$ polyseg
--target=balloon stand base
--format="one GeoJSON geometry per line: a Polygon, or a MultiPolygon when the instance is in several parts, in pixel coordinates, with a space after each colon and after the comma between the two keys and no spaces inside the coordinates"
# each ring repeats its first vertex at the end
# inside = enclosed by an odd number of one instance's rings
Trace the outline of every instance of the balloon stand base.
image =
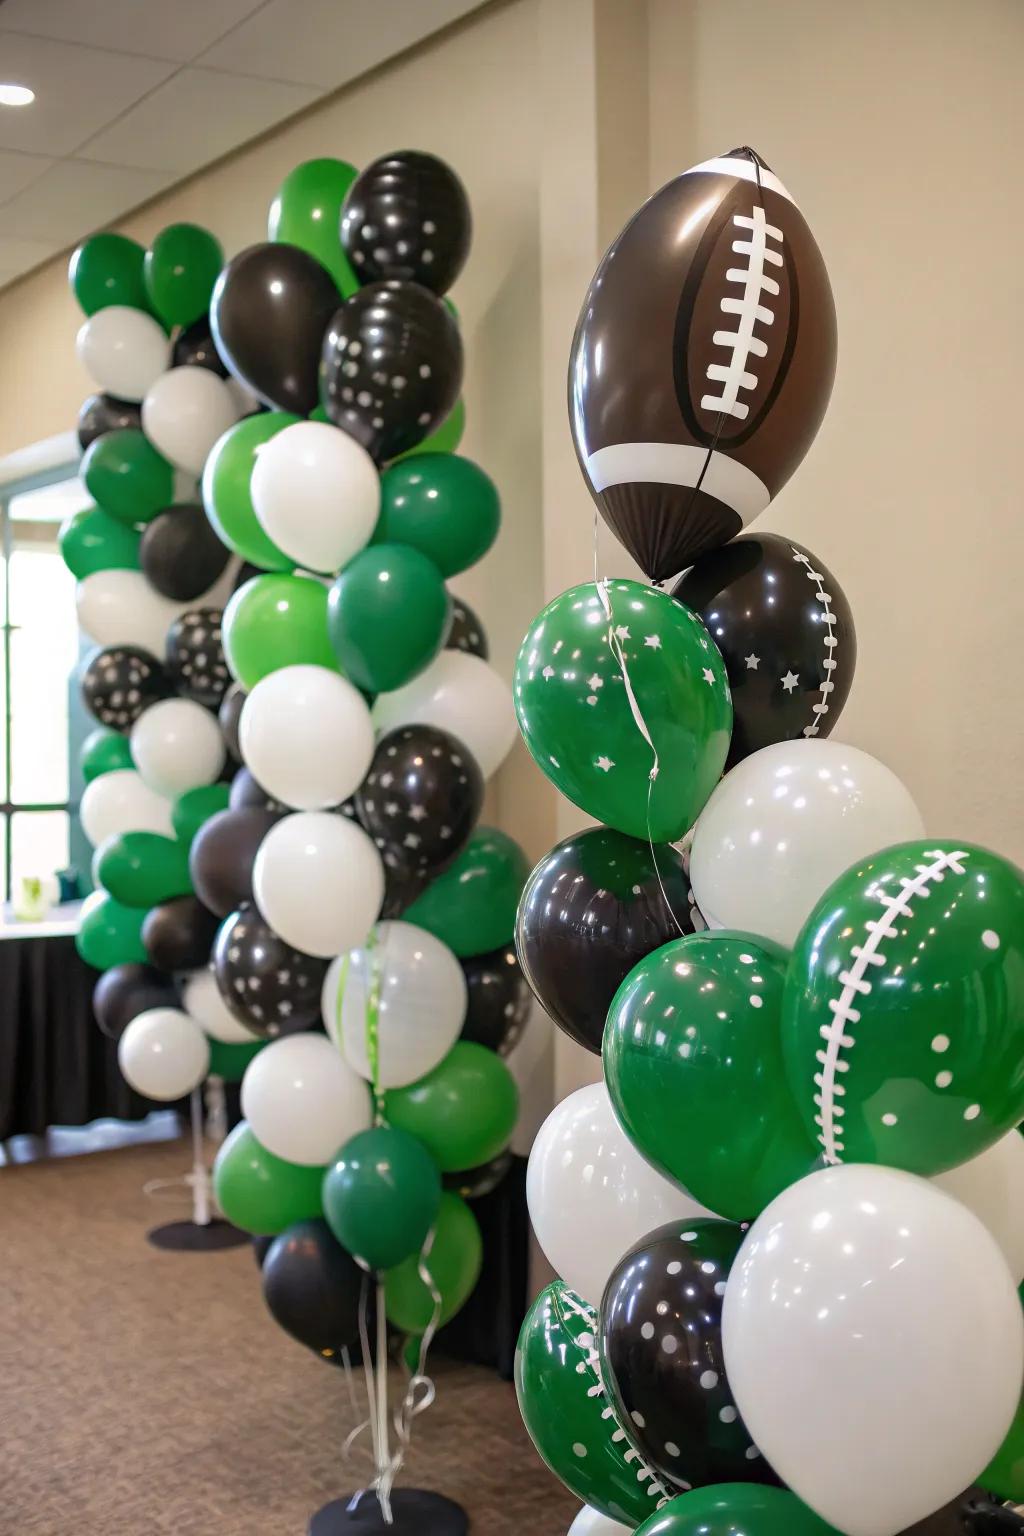
{"type": "Polygon", "coordinates": [[[243,1246],[251,1242],[249,1234],[220,1219],[214,1219],[202,1226],[191,1220],[174,1221],[151,1229],[147,1234],[147,1241],[155,1247],[166,1251],[185,1252],[207,1252],[225,1250],[243,1246]]]}
{"type": "Polygon", "coordinates": [[[393,1524],[385,1524],[375,1492],[365,1493],[355,1510],[348,1510],[349,1499],[333,1500],[311,1516],[306,1536],[389,1536],[457,1536],[465,1536],[469,1528],[468,1515],[457,1503],[433,1491],[399,1488],[391,1493],[393,1524]]]}

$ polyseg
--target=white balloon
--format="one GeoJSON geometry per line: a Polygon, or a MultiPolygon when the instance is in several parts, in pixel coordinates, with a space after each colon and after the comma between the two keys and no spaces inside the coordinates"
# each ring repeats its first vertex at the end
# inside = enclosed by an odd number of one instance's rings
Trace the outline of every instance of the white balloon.
{"type": "Polygon", "coordinates": [[[263,445],[257,456],[250,483],[252,503],[259,522],[274,543],[298,563],[314,572],[335,572],[365,546],[372,534],[380,511],[380,479],[375,464],[363,447],[353,438],[333,425],[307,421],[288,426],[263,445]]]}
{"type": "Polygon", "coordinates": [[[364,942],[379,913],[384,893],[384,869],[378,852],[368,834],[343,815],[321,812],[298,812],[285,817],[269,830],[260,846],[252,869],[255,902],[264,920],[287,943],[305,953],[329,959],[364,942]]]}
{"type": "Polygon", "coordinates": [[[932,1178],[932,1182],[965,1205],[984,1225],[999,1244],[1016,1286],[1024,1280],[1024,1137],[1015,1129],[979,1155],[960,1165],[932,1178]]]}
{"type": "Polygon", "coordinates": [[[696,823],[690,857],[690,879],[696,902],[711,928],[739,929],[768,937],[790,948],[819,897],[840,874],[864,857],[892,844],[924,836],[922,817],[904,784],[883,764],[858,749],[828,739],[778,743],[752,754],[734,767],[718,785],[696,823]]]}
{"type": "Polygon", "coordinates": [[[224,741],[216,718],[200,704],[188,699],[174,698],[160,701],[145,710],[130,732],[130,749],[135,766],[147,784],[159,793],[174,799],[192,788],[213,783],[220,773],[225,761],[224,741]]]}
{"type": "Polygon", "coordinates": [[[79,329],[76,342],[77,355],[84,369],[99,390],[131,402],[141,402],[152,385],[167,367],[169,352],[168,338],[156,320],[142,311],[128,306],[109,306],[89,317],[79,329]]]}
{"type": "Polygon", "coordinates": [[[372,1120],[371,1096],[366,1082],[351,1069],[323,1034],[300,1033],[273,1042],[255,1056],[244,1074],[241,1090],[241,1109],[259,1143],[274,1155],[293,1163],[310,1166],[327,1165],[350,1136],[368,1128],[372,1120]]]}
{"type": "Polygon", "coordinates": [[[550,1264],[568,1285],[592,1305],[599,1307],[606,1282],[618,1261],[637,1240],[669,1221],[712,1215],[649,1165],[629,1141],[617,1120],[604,1082],[577,1089],[553,1109],[539,1131],[528,1161],[527,1200],[535,1235],[550,1264]]]}
{"type": "Polygon", "coordinates": [[[76,584],[76,603],[79,626],[87,636],[101,646],[122,644],[140,646],[158,658],[163,658],[168,628],[186,605],[163,596],[154,589],[140,571],[110,568],[90,573],[76,584]]]}
{"type": "Polygon", "coordinates": [[[431,933],[410,923],[395,921],[378,924],[370,943],[338,957],[327,971],[322,991],[322,1016],[326,1030],[345,1059],[364,1078],[372,1080],[366,1040],[368,999],[371,990],[379,994],[378,1044],[380,1085],[385,1088],[404,1086],[424,1076],[445,1057],[458,1038],[466,1015],[467,987],[464,972],[452,951],[431,933]]]}
{"type": "Polygon", "coordinates": [[[172,464],[194,476],[201,475],[207,456],[217,439],[238,420],[239,410],[227,383],[210,369],[196,366],[180,366],[163,373],[150,387],[143,400],[141,416],[143,430],[156,449],[172,464]]]}
{"type": "Polygon", "coordinates": [[[635,1528],[614,1520],[588,1505],[584,1505],[579,1512],[568,1529],[567,1536],[626,1536],[635,1528]]]}
{"type": "Polygon", "coordinates": [[[80,820],[87,839],[95,847],[109,837],[131,831],[146,831],[174,837],[170,801],[147,785],[135,769],[118,769],[101,775],[85,786],[80,803],[80,820]]]}
{"type": "Polygon", "coordinates": [[[118,1043],[118,1059],[121,1072],[131,1087],[145,1097],[159,1101],[173,1101],[191,1092],[206,1076],[209,1065],[209,1044],[198,1024],[183,1011],[171,1008],[155,1008],[137,1015],[126,1028],[118,1043]]]}
{"type": "Polygon", "coordinates": [[[369,770],[374,748],[374,735],[370,712],[361,694],[347,679],[325,667],[304,664],[280,668],[259,680],[247,697],[240,717],[239,738],[244,761],[259,784],[283,804],[301,810],[318,810],[338,805],[356,790],[369,770]]]}
{"type": "Polygon", "coordinates": [[[754,1442],[783,1481],[824,1519],[849,1536],[887,1536],[913,1525],[969,1486],[999,1448],[1019,1403],[1024,1365],[1024,1322],[1015,1286],[996,1241],[969,1210],[927,1180],[888,1167],[854,1164],[820,1170],[786,1189],[758,1216],[732,1266],[723,1309],[724,1360],[732,1395],[754,1442]]]}
{"type": "Polygon", "coordinates": [[[226,1044],[251,1043],[259,1037],[237,1020],[227,1007],[221,995],[212,969],[200,969],[191,973],[184,982],[181,995],[184,1009],[195,1021],[207,1036],[226,1044]]]}
{"type": "Polygon", "coordinates": [[[492,775],[505,758],[517,737],[511,690],[503,678],[484,659],[456,650],[444,650],[428,667],[402,688],[379,695],[372,712],[377,731],[382,734],[411,723],[429,724],[449,732],[469,748],[486,779],[492,775]]]}

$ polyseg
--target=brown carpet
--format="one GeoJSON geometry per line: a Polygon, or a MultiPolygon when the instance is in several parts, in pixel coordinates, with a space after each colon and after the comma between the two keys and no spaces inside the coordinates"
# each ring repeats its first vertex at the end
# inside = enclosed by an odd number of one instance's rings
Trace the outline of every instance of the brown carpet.
{"type": "MultiPolygon", "coordinates": [[[[263,1309],[251,1248],[200,1255],[159,1252],[144,1241],[147,1228],[181,1213],[144,1197],[143,1182],[183,1172],[187,1159],[184,1142],[172,1142],[4,1168],[0,1172],[0,1526],[6,1536],[302,1536],[310,1512],[365,1480],[365,1458],[343,1467],[340,1447],[354,1419],[341,1372],[320,1364],[279,1330],[263,1309]]],[[[559,1536],[579,1506],[539,1461],[520,1422],[513,1389],[482,1369],[433,1360],[438,1402],[417,1420],[413,1448],[402,1482],[436,1489],[464,1503],[480,1536],[559,1536]]]]}

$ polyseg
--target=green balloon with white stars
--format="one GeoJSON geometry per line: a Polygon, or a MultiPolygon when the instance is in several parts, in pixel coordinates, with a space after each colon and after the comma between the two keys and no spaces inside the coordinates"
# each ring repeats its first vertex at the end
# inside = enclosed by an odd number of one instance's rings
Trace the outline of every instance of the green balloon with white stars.
{"type": "Polygon", "coordinates": [[[724,661],[700,619],[664,591],[630,580],[610,580],[572,587],[549,604],[534,622],[519,651],[514,678],[515,706],[520,728],[533,758],[558,789],[584,811],[606,825],[631,836],[673,842],[694,824],[722,773],[732,733],[732,706],[724,661]]]}
{"type": "Polygon", "coordinates": [[[670,1495],[629,1440],[616,1415],[603,1380],[598,1351],[598,1314],[559,1279],[540,1293],[527,1314],[520,1333],[515,1358],[515,1382],[520,1411],[533,1443],[546,1464],[577,1497],[609,1518],[633,1527],[653,1513],[670,1495]]]}
{"type": "Polygon", "coordinates": [[[888,848],[854,866],[833,883],[809,917],[796,942],[787,978],[783,1011],[783,1042],[788,1080],[805,1123],[829,1163],[877,1162],[929,1176],[979,1155],[1024,1118],[1024,877],[1016,866],[984,848],[947,840],[920,840],[888,848]]]}

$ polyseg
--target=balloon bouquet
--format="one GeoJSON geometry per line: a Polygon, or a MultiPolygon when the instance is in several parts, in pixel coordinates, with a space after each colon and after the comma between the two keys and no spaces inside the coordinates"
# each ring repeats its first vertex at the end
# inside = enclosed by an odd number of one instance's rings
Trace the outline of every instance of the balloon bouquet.
{"type": "Polygon", "coordinates": [[[603,1059],[603,1081],[560,1102],[538,1135],[527,1172],[531,1220],[558,1279],[534,1303],[520,1336],[516,1382],[522,1414],[542,1458],[583,1502],[575,1536],[764,1536],[1021,1531],[1024,1522],[997,1500],[1024,1500],[1023,1324],[1017,1289],[1024,1264],[1024,879],[1005,858],[964,841],[927,836],[910,793],[880,761],[830,738],[853,679],[856,640],[850,606],[837,580],[814,552],[781,535],[741,533],[796,469],[827,407],[835,364],[835,314],[824,264],[805,221],[783,185],[751,150],[740,149],[681,174],[640,209],[603,258],[583,305],[570,361],[570,414],[578,458],[598,508],[655,583],[596,579],[556,597],[528,631],[513,684],[520,728],[539,767],[573,802],[605,824],[561,842],[530,875],[517,916],[517,949],[531,987],[562,1029],[603,1059]],[[670,592],[659,583],[687,566],[670,592]]]}

